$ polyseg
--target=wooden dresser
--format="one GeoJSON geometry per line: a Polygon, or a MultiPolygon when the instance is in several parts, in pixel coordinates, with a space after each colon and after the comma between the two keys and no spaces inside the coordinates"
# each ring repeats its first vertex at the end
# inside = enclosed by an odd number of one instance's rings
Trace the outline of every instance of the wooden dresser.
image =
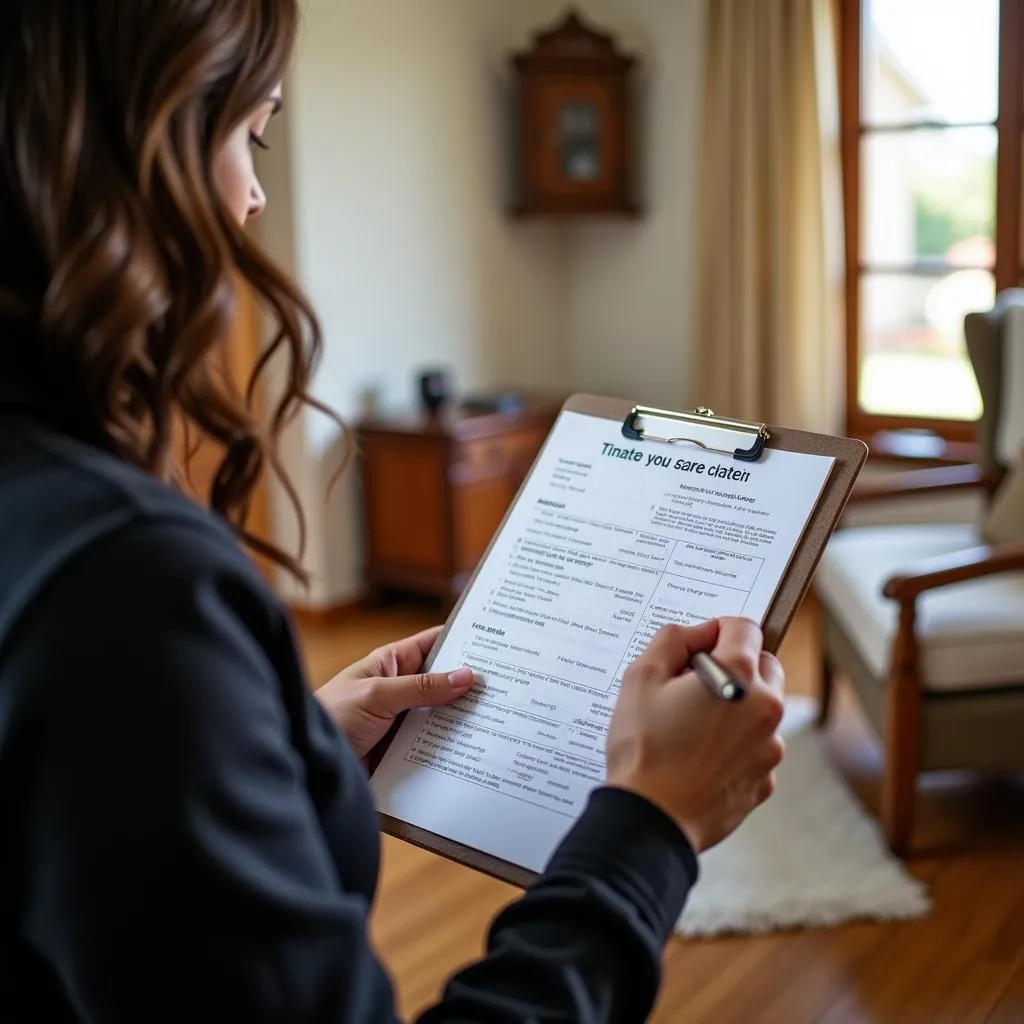
{"type": "Polygon", "coordinates": [[[446,610],[454,604],[488,545],[558,415],[559,403],[538,400],[527,404],[522,412],[470,414],[454,411],[435,417],[412,415],[366,419],[357,426],[364,536],[364,568],[366,589],[370,598],[392,589],[441,597],[446,610]]]}

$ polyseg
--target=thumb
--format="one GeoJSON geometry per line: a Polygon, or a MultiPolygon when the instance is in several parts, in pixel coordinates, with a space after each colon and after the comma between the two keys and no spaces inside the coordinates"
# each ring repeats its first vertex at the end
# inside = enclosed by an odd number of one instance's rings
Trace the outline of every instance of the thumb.
{"type": "Polygon", "coordinates": [[[374,699],[378,712],[396,715],[413,708],[445,705],[465,695],[475,683],[474,673],[467,667],[448,673],[419,673],[412,675],[377,679],[373,687],[374,699]]]}

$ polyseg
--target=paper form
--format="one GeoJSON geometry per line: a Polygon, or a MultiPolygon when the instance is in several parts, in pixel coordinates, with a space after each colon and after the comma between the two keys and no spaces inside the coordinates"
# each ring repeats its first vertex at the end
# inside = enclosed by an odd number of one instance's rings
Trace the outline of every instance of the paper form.
{"type": "Polygon", "coordinates": [[[604,782],[604,740],[624,671],[664,623],[693,624],[724,615],[742,615],[762,622],[833,466],[833,458],[767,449],[758,463],[745,463],[692,446],[626,441],[614,421],[563,411],[511,515],[482,566],[433,664],[435,672],[469,665],[481,682],[454,706],[410,712],[371,781],[380,811],[530,870],[540,871],[583,808],[591,790],[604,782]]]}

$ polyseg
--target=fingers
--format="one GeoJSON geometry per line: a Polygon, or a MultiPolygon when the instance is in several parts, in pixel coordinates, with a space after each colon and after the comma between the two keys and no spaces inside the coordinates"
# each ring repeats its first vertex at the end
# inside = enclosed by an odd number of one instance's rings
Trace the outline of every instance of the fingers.
{"type": "Polygon", "coordinates": [[[444,625],[436,625],[418,633],[409,638],[409,642],[417,647],[424,657],[428,654],[443,631],[444,625]]]}
{"type": "Polygon", "coordinates": [[[760,664],[759,669],[761,679],[769,689],[779,697],[783,696],[785,679],[784,671],[781,663],[776,656],[763,650],[760,656],[760,664]]]}
{"type": "Polygon", "coordinates": [[[768,800],[773,794],[775,790],[776,781],[774,772],[768,775],[761,781],[755,794],[755,806],[759,806],[768,800]]]}
{"type": "Polygon", "coordinates": [[[428,707],[445,705],[465,695],[473,688],[475,677],[472,670],[464,668],[448,673],[421,673],[390,678],[379,678],[370,681],[368,693],[369,710],[376,715],[394,716],[417,707],[428,707]]]}
{"type": "Polygon", "coordinates": [[[435,626],[405,639],[390,644],[386,649],[393,654],[393,662],[388,667],[388,673],[400,676],[414,674],[421,669],[426,658],[443,630],[443,626],[435,626]]]}
{"type": "Polygon", "coordinates": [[[677,675],[684,669],[693,653],[697,651],[708,651],[713,647],[719,635],[719,624],[716,619],[694,626],[668,625],[659,629],[644,652],[631,667],[632,675],[665,681],[677,675]]]}
{"type": "Polygon", "coordinates": [[[737,677],[741,682],[748,683],[758,678],[763,641],[762,633],[758,624],[747,618],[727,617],[719,620],[719,630],[716,644],[712,652],[713,657],[728,671],[737,677]]]}
{"type": "Polygon", "coordinates": [[[783,760],[785,749],[783,738],[773,734],[768,741],[758,747],[756,756],[750,768],[750,774],[752,778],[761,778],[773,772],[783,760]]]}
{"type": "Polygon", "coordinates": [[[767,746],[748,776],[748,785],[753,786],[749,791],[753,798],[753,807],[759,806],[772,796],[776,787],[776,771],[784,756],[785,745],[781,738],[775,736],[767,746]]]}

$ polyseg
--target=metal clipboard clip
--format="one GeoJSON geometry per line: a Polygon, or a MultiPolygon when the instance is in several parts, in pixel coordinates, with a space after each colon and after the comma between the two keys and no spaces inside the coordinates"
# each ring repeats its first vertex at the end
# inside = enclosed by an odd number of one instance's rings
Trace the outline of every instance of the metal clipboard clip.
{"type": "Polygon", "coordinates": [[[707,451],[730,456],[740,461],[755,462],[760,459],[771,436],[766,425],[717,417],[711,409],[699,407],[690,413],[669,411],[645,406],[634,406],[623,422],[622,435],[631,440],[646,440],[674,444],[693,444],[707,451]],[[709,428],[734,434],[737,441],[746,441],[746,448],[740,444],[730,448],[716,447],[695,436],[660,436],[648,433],[644,428],[638,427],[637,422],[641,417],[699,426],[705,431],[709,428]]]}

